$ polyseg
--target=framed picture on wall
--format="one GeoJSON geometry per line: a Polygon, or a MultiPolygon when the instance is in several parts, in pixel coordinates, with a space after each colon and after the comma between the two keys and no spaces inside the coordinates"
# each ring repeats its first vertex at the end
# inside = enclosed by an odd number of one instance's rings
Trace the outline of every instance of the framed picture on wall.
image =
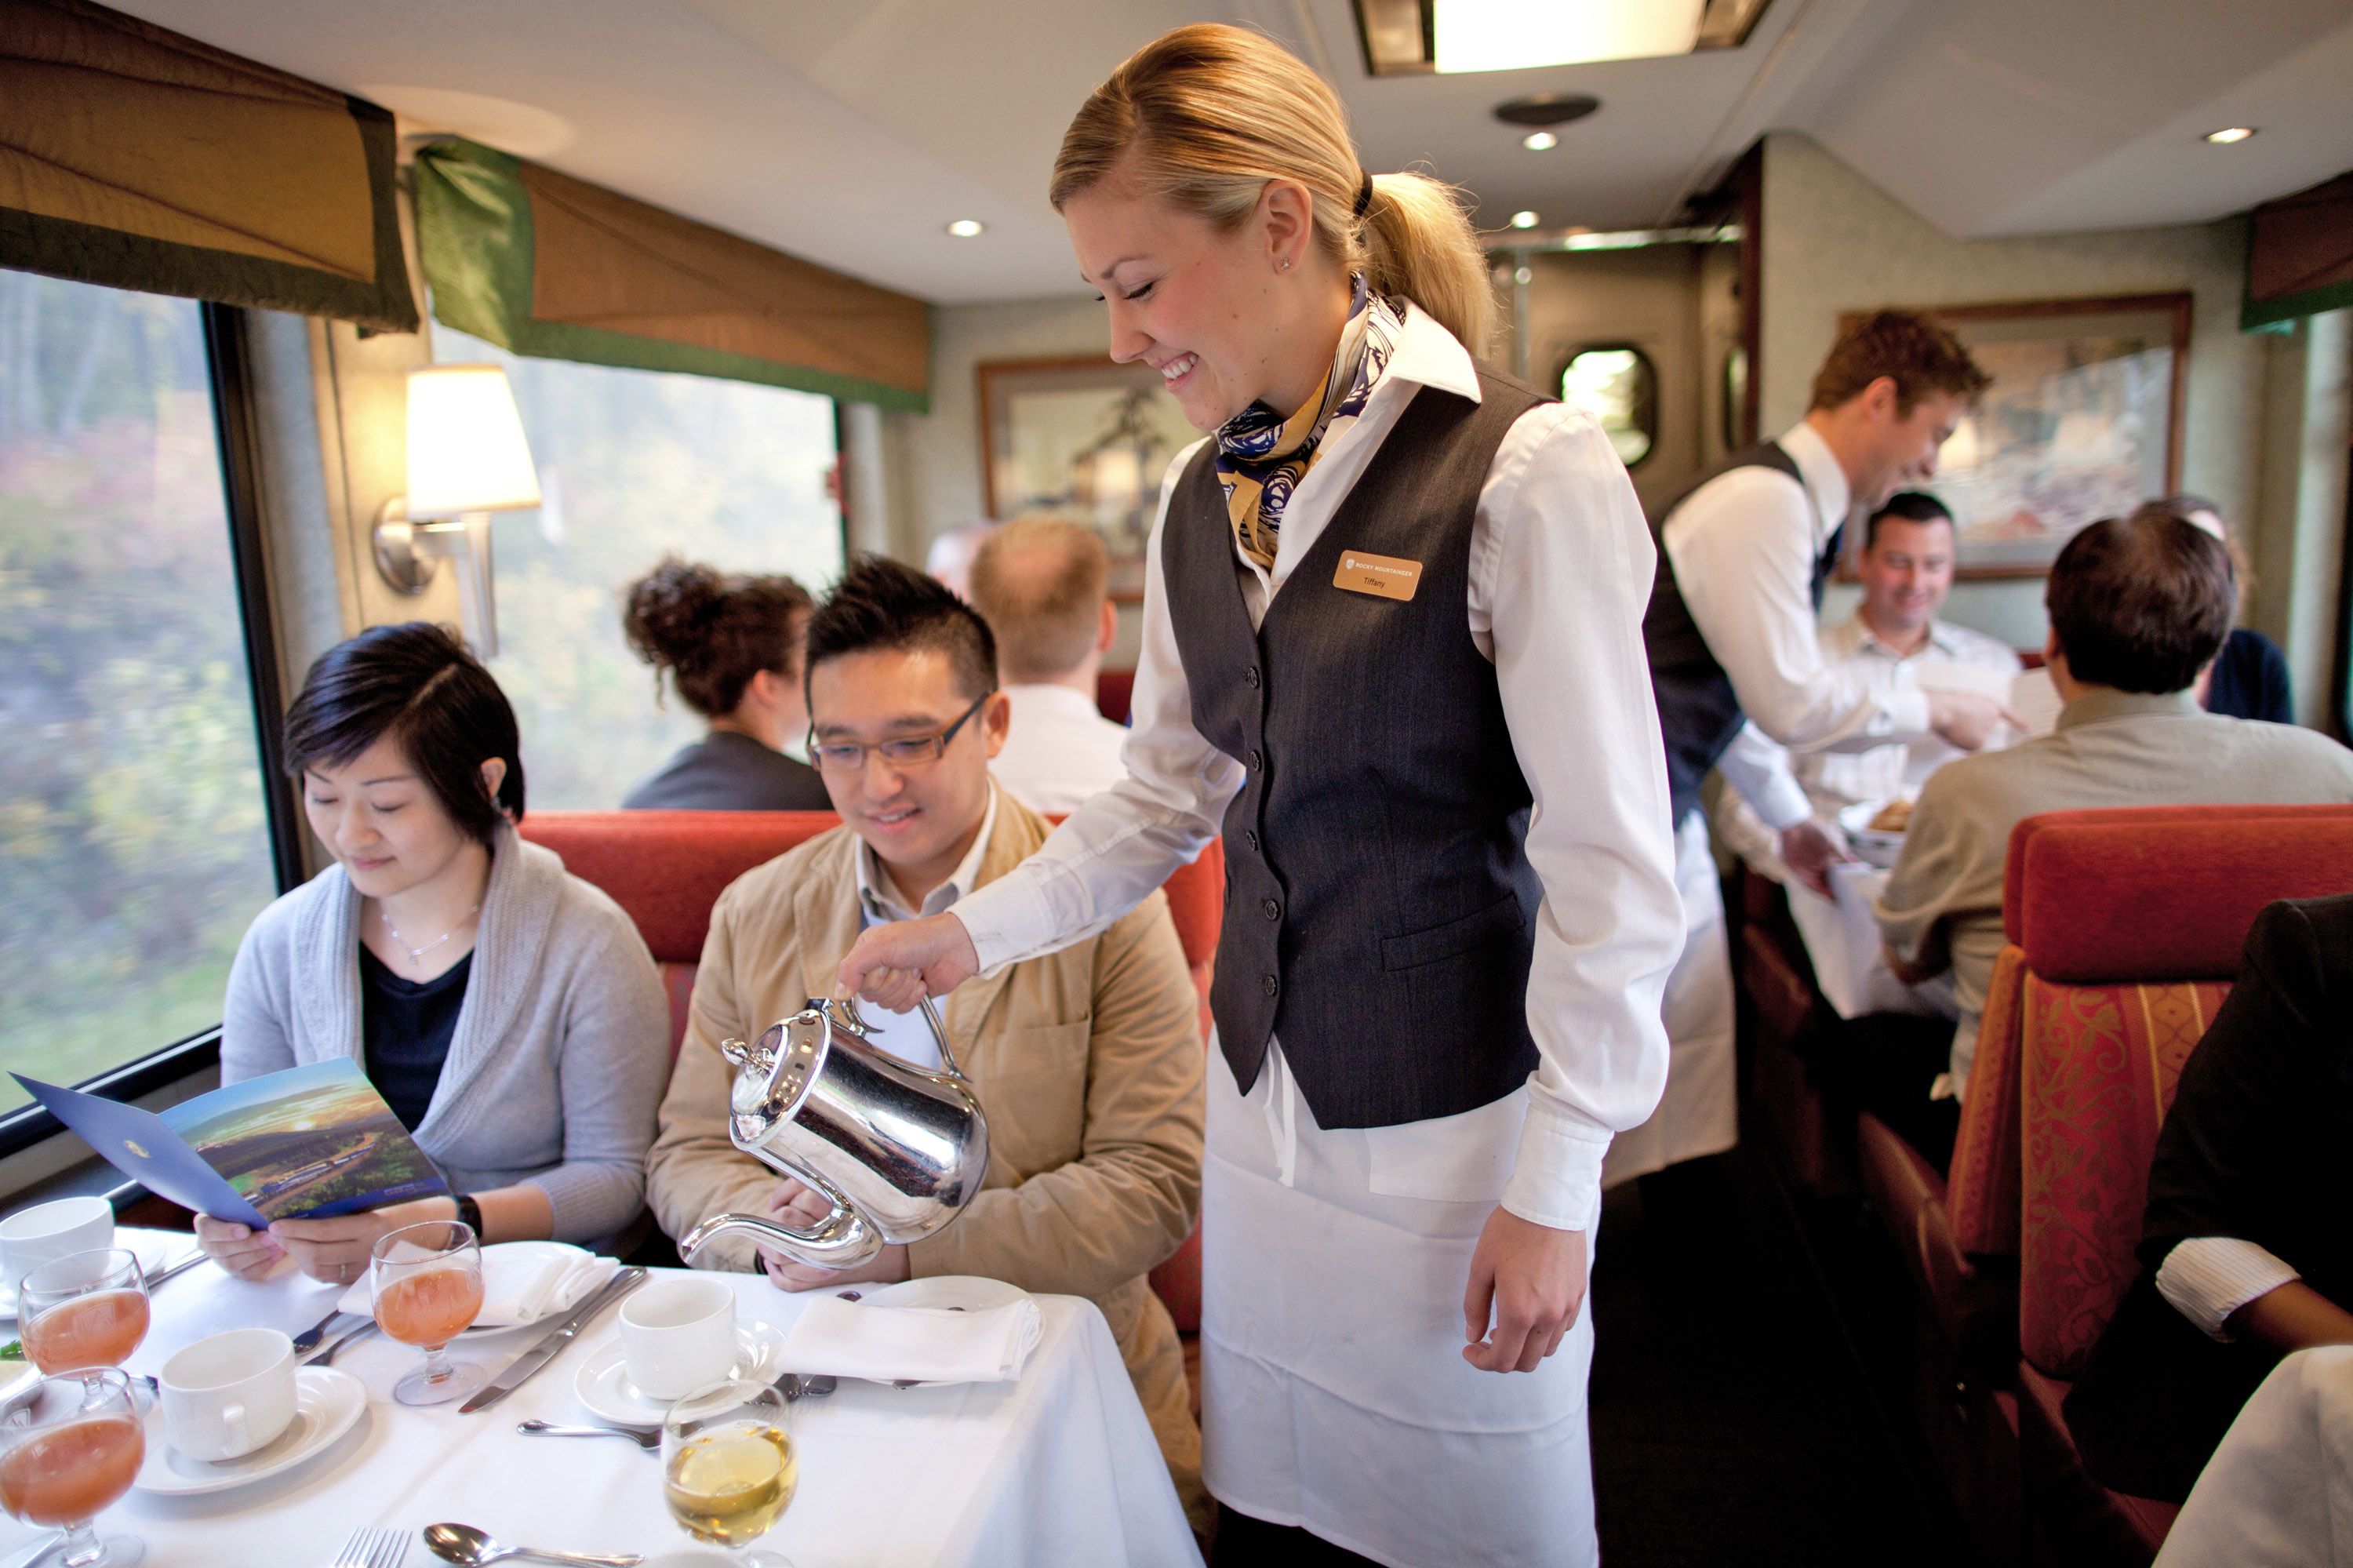
{"type": "Polygon", "coordinates": [[[1082,521],[1103,534],[1112,559],[1112,593],[1116,599],[1141,599],[1145,546],[1159,505],[1161,481],[1172,457],[1198,437],[1155,371],[1146,365],[1117,365],[1105,356],[985,363],[977,367],[985,494],[991,517],[1000,521],[1026,515],[1053,515],[1082,521]]]}
{"type": "Polygon", "coordinates": [[[2101,517],[2126,514],[2141,501],[2178,490],[2191,297],[2179,293],[1919,308],[1954,331],[1993,382],[1941,450],[1933,491],[1953,512],[1957,525],[1957,574],[1965,578],[2042,576],[2073,533],[2101,517]]]}

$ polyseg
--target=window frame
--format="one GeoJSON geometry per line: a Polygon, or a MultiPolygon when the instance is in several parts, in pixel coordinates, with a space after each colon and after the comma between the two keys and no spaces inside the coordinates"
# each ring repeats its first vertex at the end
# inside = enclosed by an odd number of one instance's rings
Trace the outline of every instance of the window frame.
{"type": "Polygon", "coordinates": [[[1640,425],[1650,443],[1641,455],[1625,466],[1630,473],[1654,458],[1661,441],[1661,379],[1655,360],[1641,344],[1630,340],[1609,339],[1580,343],[1568,351],[1555,372],[1551,383],[1555,396],[1561,396],[1567,373],[1577,359],[1589,353],[1631,353],[1649,378],[1648,419],[1640,425]]]}
{"type": "MultiPolygon", "coordinates": [[[[278,892],[283,894],[303,880],[301,810],[284,768],[280,717],[284,711],[260,505],[260,463],[243,310],[205,301],[199,307],[228,530],[230,556],[244,642],[269,838],[278,892]]],[[[120,1101],[134,1101],[218,1065],[221,1027],[216,1023],[117,1065],[84,1085],[84,1090],[120,1101]]],[[[68,1130],[44,1108],[34,1103],[0,1117],[0,1160],[17,1154],[68,1130]]]]}

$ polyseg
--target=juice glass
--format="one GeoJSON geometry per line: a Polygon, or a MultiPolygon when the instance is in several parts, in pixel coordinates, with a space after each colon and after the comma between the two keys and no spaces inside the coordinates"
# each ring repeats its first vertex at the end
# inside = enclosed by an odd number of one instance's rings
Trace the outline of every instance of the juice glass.
{"type": "Polygon", "coordinates": [[[432,1221],[391,1231],[379,1239],[371,1254],[374,1317],[386,1337],[424,1350],[425,1364],[395,1385],[396,1400],[413,1406],[437,1404],[467,1396],[480,1388],[487,1376],[480,1365],[451,1361],[445,1353],[448,1341],[472,1323],[481,1308],[484,1292],[478,1237],[470,1226],[456,1221],[432,1221]]]}
{"type": "Polygon", "coordinates": [[[26,1274],[20,1287],[21,1340],[27,1358],[44,1373],[77,1372],[120,1366],[142,1344],[150,1326],[150,1308],[142,1266],[134,1253],[123,1248],[100,1248],[56,1258],[26,1274]]]}
{"type": "Polygon", "coordinates": [[[0,1511],[33,1526],[62,1530],[63,1535],[28,1563],[45,1568],[125,1568],[143,1561],[144,1544],[135,1536],[98,1537],[93,1519],[128,1492],[145,1457],[142,1425],[127,1373],[112,1368],[47,1376],[13,1398],[0,1422],[0,1511]]]}
{"type": "Polygon", "coordinates": [[[733,1549],[749,1568],[794,1568],[788,1558],[751,1547],[786,1511],[797,1488],[797,1455],[791,1431],[791,1407],[776,1388],[755,1381],[726,1380],[699,1387],[675,1402],[664,1422],[661,1436],[664,1499],[675,1520],[696,1540],[733,1549]]]}

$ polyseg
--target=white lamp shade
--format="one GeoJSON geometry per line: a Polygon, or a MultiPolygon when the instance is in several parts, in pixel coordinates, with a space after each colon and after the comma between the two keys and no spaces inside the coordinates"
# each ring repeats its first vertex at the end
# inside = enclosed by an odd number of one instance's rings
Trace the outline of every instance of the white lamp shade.
{"type": "Polygon", "coordinates": [[[504,369],[495,365],[435,366],[410,372],[407,377],[406,515],[415,520],[446,518],[471,513],[536,507],[542,502],[536,472],[504,369]]]}
{"type": "Polygon", "coordinates": [[[1436,0],[1434,22],[1435,68],[1440,74],[1514,69],[1688,54],[1697,42],[1705,0],[1436,0]]]}

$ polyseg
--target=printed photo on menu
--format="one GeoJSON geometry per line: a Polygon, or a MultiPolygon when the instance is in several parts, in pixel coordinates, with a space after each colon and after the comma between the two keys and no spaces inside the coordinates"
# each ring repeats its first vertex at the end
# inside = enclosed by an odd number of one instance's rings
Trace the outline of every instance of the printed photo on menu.
{"type": "Polygon", "coordinates": [[[219,1218],[259,1225],[278,1219],[332,1216],[448,1192],[447,1182],[353,1060],[342,1059],[301,1065],[214,1090],[157,1113],[13,1075],[43,1105],[125,1174],[181,1205],[219,1218]]]}

